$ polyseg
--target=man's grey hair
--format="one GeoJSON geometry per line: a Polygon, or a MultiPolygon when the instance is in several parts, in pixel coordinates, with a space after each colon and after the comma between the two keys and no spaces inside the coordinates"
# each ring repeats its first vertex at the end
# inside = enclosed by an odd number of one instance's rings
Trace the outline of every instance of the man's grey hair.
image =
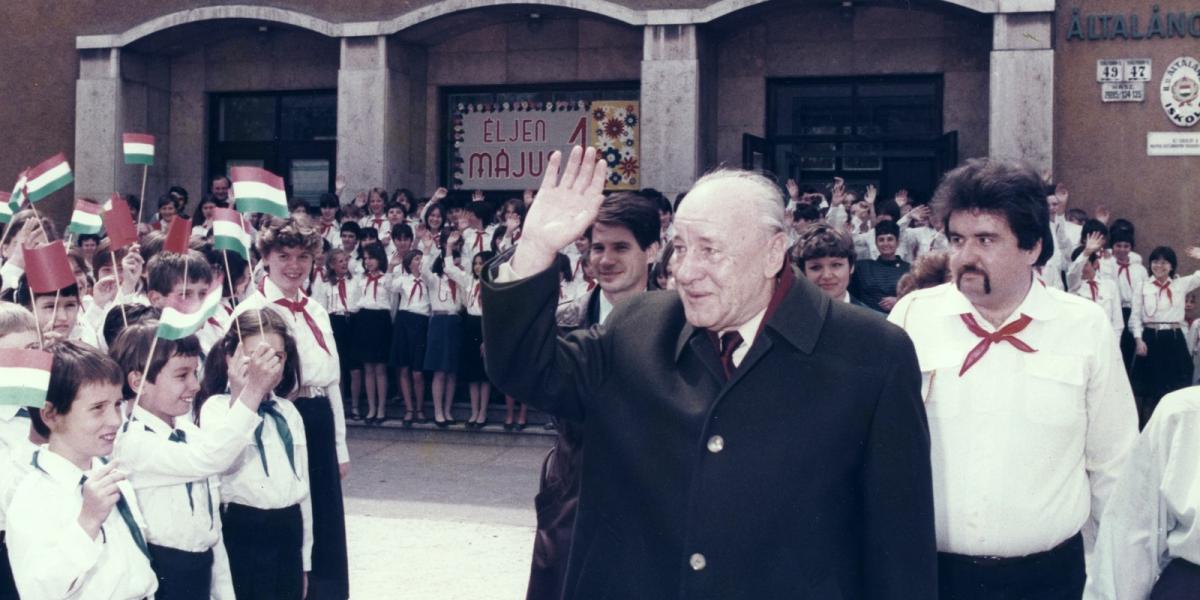
{"type": "MultiPolygon", "coordinates": [[[[760,173],[741,169],[725,168],[718,168],[700,177],[693,185],[689,194],[704,185],[710,183],[729,180],[736,180],[748,188],[747,193],[735,199],[730,198],[730,206],[746,205],[757,218],[759,223],[765,226],[769,235],[785,231],[784,218],[784,200],[781,188],[770,178],[760,173]]],[[[686,202],[686,196],[680,205],[686,202]]]]}

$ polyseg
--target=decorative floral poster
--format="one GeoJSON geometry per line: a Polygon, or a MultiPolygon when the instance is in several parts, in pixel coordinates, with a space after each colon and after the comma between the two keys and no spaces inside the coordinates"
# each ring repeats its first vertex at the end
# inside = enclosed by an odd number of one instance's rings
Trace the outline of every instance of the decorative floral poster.
{"type": "Polygon", "coordinates": [[[606,190],[638,189],[640,185],[639,142],[638,134],[640,114],[637,101],[583,101],[533,102],[523,101],[513,104],[457,104],[452,120],[454,149],[453,184],[454,189],[507,190],[535,189],[539,186],[550,155],[556,150],[567,152],[575,145],[588,144],[593,145],[611,168],[606,190]]]}

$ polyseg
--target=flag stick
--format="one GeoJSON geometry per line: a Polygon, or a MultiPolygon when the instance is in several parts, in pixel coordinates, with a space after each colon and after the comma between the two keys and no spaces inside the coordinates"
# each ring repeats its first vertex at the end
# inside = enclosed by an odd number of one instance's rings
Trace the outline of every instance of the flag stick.
{"type": "Polygon", "coordinates": [[[140,226],[142,222],[142,215],[144,207],[146,203],[145,193],[148,173],[148,165],[143,164],[143,175],[141,185],[141,191],[138,216],[137,225],[140,226]]]}
{"type": "MultiPolygon", "coordinates": [[[[55,297],[52,312],[52,317],[49,324],[52,328],[57,318],[57,310],[58,304],[60,299],[61,289],[55,291],[55,297]]],[[[82,294],[82,290],[78,293],[82,294]]]]}
{"type": "Polygon", "coordinates": [[[186,249],[183,256],[184,258],[183,285],[183,295],[185,302],[187,297],[188,281],[188,255],[186,249]]]}
{"type": "Polygon", "coordinates": [[[35,296],[31,288],[29,288],[30,298],[30,307],[35,319],[35,326],[38,332],[39,344],[39,349],[44,351],[44,344],[43,333],[38,315],[35,296]]]}
{"type": "Polygon", "coordinates": [[[145,380],[156,348],[158,337],[157,332],[154,338],[153,338],[148,357],[143,368],[134,400],[129,412],[132,415],[137,406],[143,391],[145,380]]]}
{"type": "MultiPolygon", "coordinates": [[[[231,302],[235,308],[237,304],[236,291],[234,288],[234,284],[230,275],[230,269],[227,256],[227,250],[222,250],[222,254],[225,265],[225,278],[228,284],[230,291],[230,296],[231,302]]],[[[239,323],[237,317],[233,315],[233,319],[239,340],[239,345],[240,347],[243,341],[239,323]]]]}
{"type": "MultiPolygon", "coordinates": [[[[115,250],[111,250],[110,253],[112,257],[114,272],[114,276],[116,280],[117,289],[114,298],[114,303],[121,296],[121,287],[120,272],[121,266],[117,261],[115,250]]],[[[128,328],[128,322],[126,312],[124,307],[124,303],[117,303],[121,312],[124,327],[128,328]]]]}
{"type": "Polygon", "coordinates": [[[2,236],[0,236],[0,248],[3,248],[4,243],[9,239],[9,235],[14,228],[15,220],[15,214],[14,219],[5,225],[5,230],[2,236]]]}

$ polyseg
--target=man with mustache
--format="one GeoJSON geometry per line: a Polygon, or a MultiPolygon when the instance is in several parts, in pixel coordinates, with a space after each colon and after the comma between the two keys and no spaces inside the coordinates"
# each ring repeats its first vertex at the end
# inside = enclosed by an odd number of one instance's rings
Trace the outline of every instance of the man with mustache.
{"type": "Polygon", "coordinates": [[[678,291],[642,292],[615,308],[602,325],[558,337],[554,313],[559,285],[555,253],[585,231],[602,206],[607,167],[592,148],[576,148],[559,177],[560,153],[553,154],[511,261],[484,277],[484,344],[490,377],[506,393],[581,424],[587,444],[581,468],[580,494],[562,598],[573,600],[615,598],[626,600],[696,599],[753,600],[772,598],[923,599],[935,597],[935,552],[927,429],[919,399],[919,374],[911,343],[900,329],[865,311],[835,302],[787,267],[782,195],[775,182],[752,172],[721,169],[697,180],[675,214],[672,260],[678,291]]]}
{"type": "MultiPolygon", "coordinates": [[[[635,192],[618,192],[605,198],[598,211],[595,223],[583,234],[588,244],[580,259],[587,260],[590,271],[596,274],[598,287],[557,310],[559,326],[583,330],[603,323],[615,308],[647,290],[649,265],[655,261],[659,253],[661,222],[658,206],[653,200],[635,192]]],[[[584,449],[583,428],[572,420],[556,419],[556,442],[544,461],[538,495],[535,499],[538,521],[527,600],[556,600],[561,597],[567,563],[567,556],[579,498],[580,474],[584,449]]]]}
{"type": "Polygon", "coordinates": [[[1011,162],[975,160],[946,174],[933,199],[949,240],[951,283],[911,293],[898,302],[888,319],[906,329],[916,347],[922,373],[922,388],[931,434],[940,599],[1033,600],[1079,598],[1085,582],[1084,552],[1094,539],[1096,526],[1123,461],[1137,434],[1136,408],[1113,330],[1101,308],[1086,300],[1036,283],[1035,271],[1054,251],[1044,184],[1032,168],[1011,162]]]}

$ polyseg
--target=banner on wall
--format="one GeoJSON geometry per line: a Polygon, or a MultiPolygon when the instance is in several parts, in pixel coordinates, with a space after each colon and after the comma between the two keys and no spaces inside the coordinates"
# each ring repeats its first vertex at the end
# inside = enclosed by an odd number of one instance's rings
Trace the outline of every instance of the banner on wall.
{"type": "Polygon", "coordinates": [[[592,145],[611,168],[606,190],[630,190],[640,188],[639,134],[640,114],[638,101],[596,101],[483,104],[458,104],[453,119],[454,153],[453,188],[468,190],[510,190],[535,189],[540,186],[550,155],[556,150],[566,153],[575,145],[592,145]]]}

